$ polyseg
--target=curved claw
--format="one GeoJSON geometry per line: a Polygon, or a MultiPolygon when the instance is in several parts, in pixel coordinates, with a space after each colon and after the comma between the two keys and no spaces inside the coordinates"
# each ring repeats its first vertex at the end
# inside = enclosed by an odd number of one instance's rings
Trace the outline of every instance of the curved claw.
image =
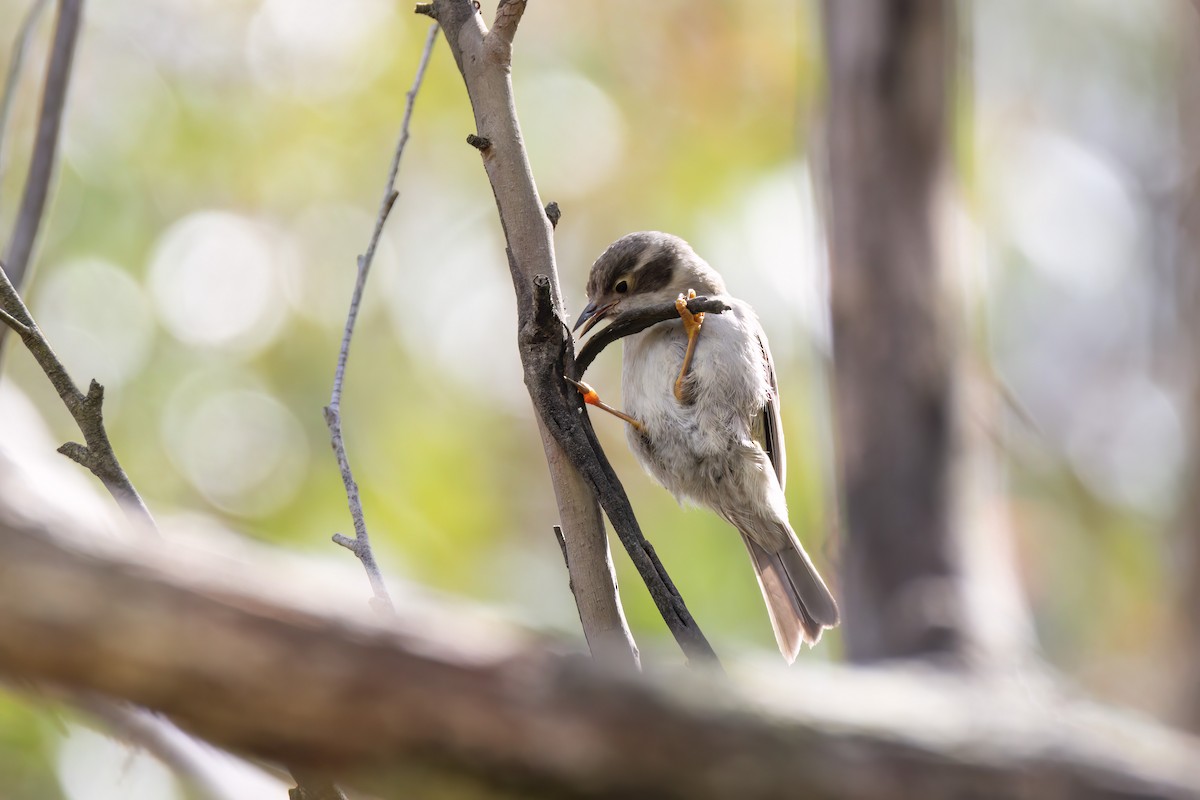
{"type": "Polygon", "coordinates": [[[702,325],[705,316],[704,312],[693,314],[687,307],[688,301],[697,298],[695,290],[689,289],[686,296],[681,293],[675,301],[676,308],[683,322],[684,328],[689,336],[689,343],[694,337],[702,325]]]}
{"type": "Polygon", "coordinates": [[[686,404],[690,402],[684,391],[685,382],[695,351],[697,339],[705,316],[704,312],[693,314],[687,309],[687,302],[697,296],[695,290],[689,289],[686,297],[681,293],[676,300],[676,308],[682,320],[684,328],[688,336],[688,342],[679,375],[674,386],[674,394],[677,401],[681,404],[686,404]]]}

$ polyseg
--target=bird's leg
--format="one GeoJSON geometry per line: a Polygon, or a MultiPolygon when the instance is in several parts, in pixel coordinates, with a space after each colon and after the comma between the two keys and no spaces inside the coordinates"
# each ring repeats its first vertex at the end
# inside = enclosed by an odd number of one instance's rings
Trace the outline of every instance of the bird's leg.
{"type": "Polygon", "coordinates": [[[684,383],[694,355],[697,339],[705,316],[703,312],[694,314],[687,309],[687,301],[697,296],[694,290],[689,289],[686,298],[681,293],[675,303],[676,307],[688,336],[688,342],[678,378],[675,383],[674,392],[676,400],[682,404],[689,402],[684,395],[684,383]]]}
{"type": "Polygon", "coordinates": [[[635,430],[642,431],[643,426],[640,421],[625,413],[608,405],[601,400],[596,392],[589,384],[564,376],[565,380],[575,386],[583,397],[585,404],[592,405],[611,414],[630,424],[635,430]]]}

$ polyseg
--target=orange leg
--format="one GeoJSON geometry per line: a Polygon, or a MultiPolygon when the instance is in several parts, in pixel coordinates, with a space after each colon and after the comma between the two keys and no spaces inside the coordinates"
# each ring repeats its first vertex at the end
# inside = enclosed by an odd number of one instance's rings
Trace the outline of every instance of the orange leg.
{"type": "Polygon", "coordinates": [[[584,401],[587,405],[592,405],[621,419],[633,426],[635,430],[641,431],[643,427],[641,422],[627,414],[606,404],[601,400],[596,392],[589,384],[564,376],[564,379],[575,386],[583,396],[584,401]]]}
{"type": "Polygon", "coordinates": [[[702,325],[705,313],[692,314],[687,307],[687,301],[697,296],[694,290],[689,289],[686,298],[681,294],[676,301],[676,308],[683,321],[684,328],[688,335],[688,343],[679,375],[675,383],[674,392],[676,400],[682,404],[688,403],[684,396],[684,382],[693,359],[698,335],[702,325]]]}

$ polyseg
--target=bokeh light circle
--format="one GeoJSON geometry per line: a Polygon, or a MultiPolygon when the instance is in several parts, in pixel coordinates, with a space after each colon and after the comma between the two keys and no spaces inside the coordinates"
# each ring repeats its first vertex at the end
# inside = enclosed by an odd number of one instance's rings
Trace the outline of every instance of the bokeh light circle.
{"type": "Polygon", "coordinates": [[[306,473],[309,455],[304,430],[292,413],[275,398],[260,389],[230,388],[228,382],[218,381],[215,389],[191,379],[177,387],[170,400],[162,421],[163,437],[170,459],[194,488],[209,502],[221,510],[242,516],[263,516],[279,509],[295,497],[306,473]]]}
{"type": "Polygon", "coordinates": [[[35,317],[43,329],[52,332],[55,350],[73,375],[94,377],[111,389],[118,388],[137,375],[145,365],[151,351],[156,331],[154,316],[142,286],[123,269],[102,259],[90,258],[70,262],[50,269],[36,296],[35,317]]]}
{"type": "Polygon", "coordinates": [[[150,286],[162,324],[178,339],[192,345],[223,346],[253,352],[270,343],[285,320],[285,308],[280,299],[278,249],[271,231],[264,225],[232,213],[204,211],[182,218],[164,233],[155,248],[150,267],[150,286]]]}

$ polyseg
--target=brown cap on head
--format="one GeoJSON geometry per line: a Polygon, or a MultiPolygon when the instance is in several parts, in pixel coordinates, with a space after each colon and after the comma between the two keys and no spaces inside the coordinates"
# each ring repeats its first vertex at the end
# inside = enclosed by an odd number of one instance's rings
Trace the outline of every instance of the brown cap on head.
{"type": "Polygon", "coordinates": [[[594,300],[611,291],[622,276],[637,275],[631,292],[641,294],[654,292],[672,285],[681,276],[676,272],[682,264],[690,267],[689,271],[704,279],[705,286],[696,286],[697,291],[724,292],[724,287],[718,275],[700,258],[686,241],[674,235],[657,231],[643,231],[629,234],[615,241],[600,255],[592,266],[587,285],[587,296],[594,300]]]}
{"type": "Polygon", "coordinates": [[[719,275],[681,238],[657,230],[628,234],[610,245],[593,264],[587,285],[588,302],[574,328],[585,333],[602,320],[620,312],[662,300],[672,300],[679,294],[692,289],[701,294],[713,295],[725,293],[724,284],[719,275]]]}

